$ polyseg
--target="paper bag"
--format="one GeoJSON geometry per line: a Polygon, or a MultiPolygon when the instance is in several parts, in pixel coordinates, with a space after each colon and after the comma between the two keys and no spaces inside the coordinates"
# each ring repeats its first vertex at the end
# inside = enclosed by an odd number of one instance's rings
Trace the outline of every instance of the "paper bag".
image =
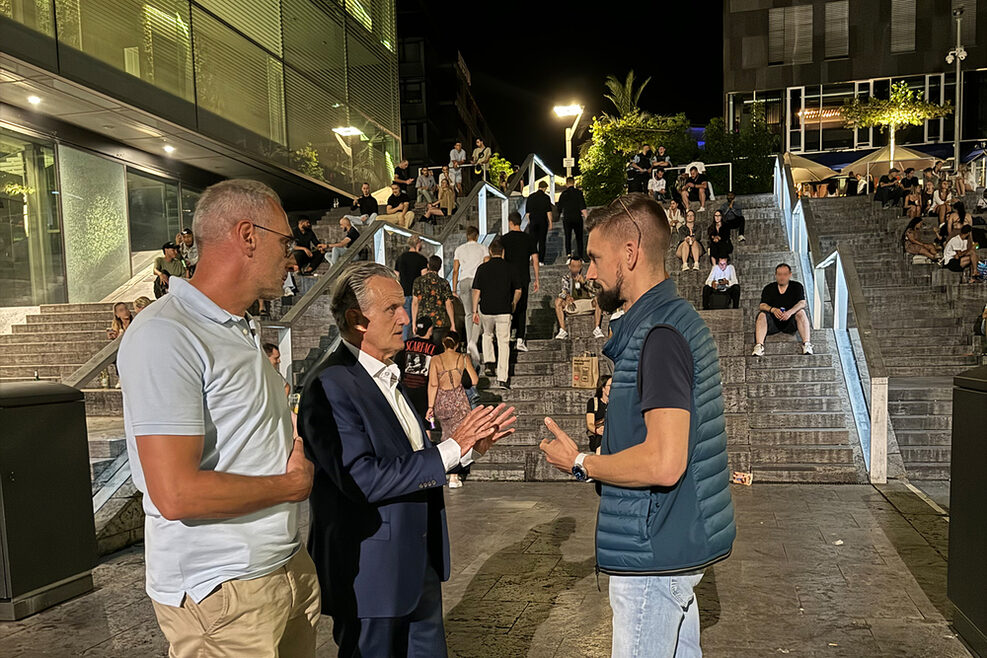
{"type": "Polygon", "coordinates": [[[597,356],[589,353],[582,353],[584,354],[572,357],[572,387],[584,389],[592,389],[596,388],[599,377],[599,360],[597,356]]]}

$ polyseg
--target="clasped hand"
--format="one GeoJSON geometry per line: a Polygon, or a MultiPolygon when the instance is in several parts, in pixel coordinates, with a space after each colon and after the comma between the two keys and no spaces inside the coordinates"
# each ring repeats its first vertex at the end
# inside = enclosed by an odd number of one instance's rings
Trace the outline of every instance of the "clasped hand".
{"type": "Polygon", "coordinates": [[[515,432],[516,428],[511,427],[517,420],[514,407],[506,408],[505,404],[501,403],[495,407],[491,406],[480,406],[470,412],[457,428],[452,437],[460,446],[462,456],[468,454],[471,449],[476,451],[481,455],[486,453],[493,444],[502,438],[515,432]]]}

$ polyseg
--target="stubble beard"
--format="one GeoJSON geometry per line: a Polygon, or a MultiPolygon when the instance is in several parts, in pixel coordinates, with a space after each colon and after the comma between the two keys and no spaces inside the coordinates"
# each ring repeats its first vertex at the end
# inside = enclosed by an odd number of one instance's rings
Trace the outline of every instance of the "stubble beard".
{"type": "Polygon", "coordinates": [[[623,277],[623,269],[622,265],[618,270],[615,284],[613,288],[604,290],[600,292],[597,298],[598,303],[602,311],[609,313],[613,313],[624,305],[626,301],[623,297],[622,293],[623,277]]]}

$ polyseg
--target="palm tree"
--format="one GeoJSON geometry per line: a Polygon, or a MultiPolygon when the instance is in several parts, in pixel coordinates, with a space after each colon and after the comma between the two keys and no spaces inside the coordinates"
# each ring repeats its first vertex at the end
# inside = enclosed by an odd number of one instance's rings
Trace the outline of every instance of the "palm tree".
{"type": "Polygon", "coordinates": [[[638,104],[641,95],[644,89],[650,81],[650,77],[646,79],[635,88],[635,72],[631,69],[627,74],[626,79],[623,83],[615,76],[611,75],[606,78],[605,85],[610,92],[603,96],[612,103],[617,112],[617,117],[625,117],[640,112],[638,104]]]}

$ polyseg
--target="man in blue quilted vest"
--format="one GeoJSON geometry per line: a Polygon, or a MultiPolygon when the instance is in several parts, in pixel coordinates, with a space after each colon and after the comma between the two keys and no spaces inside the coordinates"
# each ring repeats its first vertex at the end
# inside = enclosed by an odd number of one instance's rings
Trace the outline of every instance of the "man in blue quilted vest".
{"type": "Polygon", "coordinates": [[[582,481],[592,479],[602,483],[596,538],[598,569],[610,575],[609,595],[613,614],[613,657],[701,657],[699,612],[694,590],[707,567],[729,556],[735,536],[734,514],[729,488],[724,410],[717,350],[709,330],[691,304],[679,296],[663,265],[670,240],[670,228],[662,206],[644,194],[628,194],[591,213],[588,220],[589,279],[597,281],[604,290],[597,299],[605,312],[623,308],[626,314],[610,324],[613,334],[603,353],[615,363],[601,454],[580,453],[576,443],[549,417],[544,422],[554,437],[540,444],[550,464],[582,481]]]}

